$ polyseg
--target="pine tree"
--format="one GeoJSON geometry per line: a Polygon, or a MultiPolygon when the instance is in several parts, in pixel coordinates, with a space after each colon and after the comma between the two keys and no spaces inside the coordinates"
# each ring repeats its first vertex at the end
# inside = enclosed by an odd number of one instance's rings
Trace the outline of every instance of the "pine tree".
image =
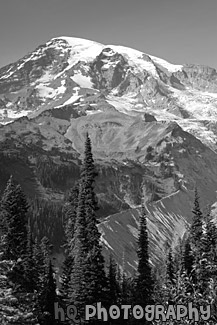
{"type": "Polygon", "coordinates": [[[149,242],[148,237],[147,226],[146,215],[144,207],[142,209],[142,215],[140,218],[140,222],[138,242],[138,249],[137,253],[138,257],[138,270],[137,268],[138,275],[136,279],[136,302],[142,306],[150,305],[153,300],[153,281],[152,272],[149,260],[149,242]]]}
{"type": "Polygon", "coordinates": [[[118,283],[117,276],[117,266],[112,256],[110,255],[109,263],[108,278],[108,289],[109,305],[118,304],[120,297],[120,284],[118,283]]]}
{"type": "Polygon", "coordinates": [[[214,222],[213,223],[213,218],[210,214],[210,212],[208,212],[205,223],[205,233],[204,250],[209,254],[209,258],[214,262],[214,261],[217,262],[217,228],[214,222]]]}
{"type": "MultiPolygon", "coordinates": [[[[122,272],[120,284],[120,301],[121,305],[136,305],[137,303],[136,289],[135,280],[133,277],[129,277],[125,272],[122,272]]],[[[119,319],[121,320],[113,323],[116,324],[121,324],[121,325],[126,322],[126,324],[133,324],[137,323],[130,313],[127,321],[123,321],[123,312],[122,314],[122,318],[119,319]]]]}
{"type": "Polygon", "coordinates": [[[84,307],[88,300],[86,286],[88,280],[86,276],[86,271],[88,267],[87,257],[88,249],[87,237],[86,228],[85,203],[85,192],[84,181],[80,185],[78,201],[78,205],[75,225],[75,229],[73,241],[74,241],[72,248],[72,252],[69,253],[69,255],[73,256],[73,265],[71,274],[70,285],[70,298],[73,303],[77,306],[80,313],[80,318],[84,317],[84,307]]]}
{"type": "Polygon", "coordinates": [[[87,132],[85,144],[84,159],[82,167],[81,176],[81,182],[84,182],[85,198],[85,209],[87,228],[87,234],[89,247],[90,249],[96,245],[99,242],[100,234],[97,228],[97,224],[96,211],[99,209],[96,195],[94,191],[94,186],[95,178],[97,174],[94,163],[91,146],[91,141],[88,134],[87,132]]]}
{"type": "Polygon", "coordinates": [[[194,206],[192,211],[193,215],[192,226],[191,224],[190,233],[190,240],[193,246],[196,250],[200,249],[201,240],[203,231],[202,229],[203,223],[203,215],[200,208],[199,202],[199,198],[198,194],[197,189],[195,189],[195,193],[194,206]]]}
{"type": "Polygon", "coordinates": [[[63,264],[61,278],[61,290],[60,290],[62,298],[65,303],[69,303],[70,299],[70,284],[72,271],[73,263],[73,259],[71,256],[67,256],[64,261],[63,264]]]}
{"type": "Polygon", "coordinates": [[[173,255],[172,249],[170,248],[167,255],[166,264],[166,275],[164,285],[164,293],[166,302],[170,305],[175,304],[176,288],[176,280],[175,267],[175,263],[173,255]]]}
{"type": "MultiPolygon", "coordinates": [[[[95,180],[95,179],[98,174],[96,171],[93,157],[92,153],[92,149],[90,137],[89,137],[88,133],[86,133],[85,148],[84,152],[84,156],[81,173],[81,180],[85,180],[86,184],[87,182],[89,186],[93,187],[95,180]]],[[[92,191],[92,206],[93,210],[94,210],[98,209],[96,195],[94,191],[92,191]]]]}
{"type": "Polygon", "coordinates": [[[12,267],[13,267],[14,261],[10,260],[2,260],[2,255],[0,252],[0,302],[1,300],[0,307],[0,316],[1,324],[11,324],[34,325],[38,324],[38,323],[33,311],[32,295],[25,293],[20,293],[14,292],[14,287],[10,280],[8,276],[12,267]]]}
{"type": "Polygon", "coordinates": [[[52,251],[53,246],[50,242],[48,238],[45,235],[41,240],[40,246],[43,257],[43,264],[44,272],[46,275],[49,266],[50,258],[52,251]]]}
{"type": "Polygon", "coordinates": [[[2,234],[6,234],[8,226],[9,212],[9,204],[11,196],[14,191],[16,186],[13,179],[13,176],[11,175],[8,181],[5,189],[2,196],[0,204],[0,230],[2,234]]]}
{"type": "Polygon", "coordinates": [[[56,323],[54,309],[54,305],[57,299],[56,292],[56,285],[55,280],[53,274],[53,268],[51,262],[52,261],[49,261],[49,265],[43,289],[39,297],[39,305],[41,310],[41,314],[39,318],[40,324],[43,325],[55,325],[56,323]]]}
{"type": "Polygon", "coordinates": [[[95,167],[93,158],[91,145],[91,141],[88,134],[86,136],[84,158],[82,170],[81,175],[81,182],[84,182],[85,198],[85,207],[86,225],[86,229],[88,248],[88,261],[89,269],[87,274],[93,280],[90,282],[88,282],[89,286],[89,296],[92,296],[92,300],[103,301],[104,295],[104,290],[106,286],[106,279],[104,267],[104,258],[102,254],[102,249],[100,241],[101,234],[99,233],[97,225],[98,222],[96,212],[99,208],[98,206],[97,199],[94,189],[94,185],[97,174],[95,167]]]}
{"type": "Polygon", "coordinates": [[[217,302],[216,295],[217,273],[217,258],[216,254],[217,234],[217,229],[215,225],[212,220],[212,218],[209,213],[206,219],[203,234],[201,240],[201,250],[197,257],[195,262],[193,266],[195,273],[197,277],[197,281],[195,287],[198,295],[202,295],[203,299],[200,299],[201,304],[210,304],[213,308],[214,301],[217,302]]]}
{"type": "Polygon", "coordinates": [[[38,283],[39,280],[38,275],[37,266],[34,259],[34,255],[33,251],[34,247],[34,242],[32,236],[30,225],[28,227],[27,244],[26,257],[25,255],[23,260],[24,270],[24,275],[23,273],[24,279],[24,285],[26,289],[27,292],[32,292],[33,294],[36,289],[37,291],[38,283]]]}
{"type": "Polygon", "coordinates": [[[36,266],[35,271],[35,277],[38,279],[37,284],[37,291],[40,292],[43,286],[47,267],[47,261],[45,262],[44,254],[42,251],[41,245],[42,244],[38,243],[38,239],[36,237],[35,242],[33,248],[33,258],[35,266],[36,266]]]}
{"type": "Polygon", "coordinates": [[[66,239],[66,243],[65,246],[64,244],[66,257],[68,256],[69,252],[72,252],[73,246],[72,248],[73,243],[74,231],[75,226],[76,216],[78,205],[79,185],[80,184],[76,183],[75,184],[71,190],[69,196],[68,200],[65,205],[64,207],[65,225],[64,230],[66,239]]]}
{"type": "Polygon", "coordinates": [[[193,253],[191,247],[189,238],[187,238],[184,245],[184,249],[182,261],[183,263],[183,267],[189,277],[192,275],[192,271],[193,267],[194,259],[193,253]]]}
{"type": "Polygon", "coordinates": [[[71,190],[68,198],[68,202],[65,204],[64,208],[65,224],[64,229],[65,237],[66,241],[64,245],[65,251],[65,259],[63,263],[62,273],[61,278],[61,289],[62,297],[65,302],[65,303],[69,302],[70,290],[71,272],[72,274],[73,260],[74,260],[72,255],[74,243],[74,237],[75,229],[76,217],[78,206],[79,185],[77,182],[71,190]]]}
{"type": "Polygon", "coordinates": [[[96,197],[94,190],[94,183],[96,174],[91,149],[91,142],[87,134],[85,145],[85,152],[81,176],[79,191],[78,202],[72,251],[70,253],[73,257],[73,265],[70,284],[71,296],[71,300],[79,307],[82,317],[82,310],[85,304],[92,304],[98,301],[103,301],[106,284],[106,279],[104,267],[104,259],[101,251],[100,236],[97,226],[96,211],[98,208],[96,197]]]}
{"type": "Polygon", "coordinates": [[[2,253],[2,258],[6,264],[12,264],[6,275],[8,284],[8,289],[16,302],[16,308],[11,308],[11,314],[10,319],[12,323],[21,324],[36,324],[36,318],[34,314],[34,308],[36,296],[35,294],[36,284],[34,263],[32,259],[32,252],[33,244],[30,231],[27,233],[27,216],[28,206],[26,198],[20,186],[21,185],[15,185],[12,177],[11,177],[3,194],[1,205],[5,217],[4,221],[5,227],[3,227],[3,245],[1,245],[2,253]]]}
{"type": "Polygon", "coordinates": [[[168,280],[173,284],[175,283],[175,277],[174,264],[174,260],[172,254],[172,250],[170,247],[167,257],[166,266],[167,276],[168,280]]]}
{"type": "Polygon", "coordinates": [[[6,219],[7,229],[5,233],[5,239],[4,258],[9,259],[15,260],[20,256],[25,255],[26,251],[27,243],[27,219],[28,205],[27,200],[20,186],[21,185],[14,186],[11,178],[3,195],[2,204],[3,202],[3,208],[6,212],[6,219]]]}

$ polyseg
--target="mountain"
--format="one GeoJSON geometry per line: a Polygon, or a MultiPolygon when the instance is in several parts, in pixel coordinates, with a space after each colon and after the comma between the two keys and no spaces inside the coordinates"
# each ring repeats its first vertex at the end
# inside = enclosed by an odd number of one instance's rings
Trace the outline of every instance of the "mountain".
{"type": "Polygon", "coordinates": [[[90,114],[96,111],[117,111],[132,115],[140,115],[145,112],[154,114],[158,120],[175,120],[185,130],[190,132],[215,149],[216,145],[216,127],[217,77],[216,70],[208,67],[196,65],[173,65],[166,61],[123,46],[104,45],[91,41],[69,37],[59,37],[51,40],[16,62],[0,69],[0,105],[1,123],[7,123],[22,116],[34,117],[45,110],[57,107],[65,107],[73,103],[77,114],[90,114]]]}
{"type": "Polygon", "coordinates": [[[99,175],[96,184],[96,190],[100,205],[99,216],[102,220],[99,226],[101,230],[106,256],[108,251],[113,252],[120,265],[132,273],[136,265],[136,242],[138,221],[142,200],[145,200],[148,214],[153,263],[158,263],[166,246],[170,244],[175,245],[179,236],[183,236],[185,228],[191,220],[191,211],[195,184],[198,188],[202,206],[216,202],[217,178],[217,119],[216,115],[217,101],[217,74],[215,69],[197,65],[174,65],[162,59],[122,46],[106,45],[83,39],[68,37],[59,37],[51,40],[16,62],[0,69],[0,174],[1,180],[0,189],[3,189],[10,174],[20,183],[30,198],[37,197],[52,201],[62,202],[64,195],[79,177],[79,167],[81,162],[85,135],[88,130],[93,146],[93,152],[99,175]]]}

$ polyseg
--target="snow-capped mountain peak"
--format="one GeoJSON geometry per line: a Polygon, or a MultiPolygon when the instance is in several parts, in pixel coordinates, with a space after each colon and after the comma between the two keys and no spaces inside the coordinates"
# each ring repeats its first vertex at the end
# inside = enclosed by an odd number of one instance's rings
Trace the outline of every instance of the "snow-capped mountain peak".
{"type": "Polygon", "coordinates": [[[69,37],[61,36],[61,37],[54,38],[49,42],[45,44],[49,45],[58,40],[60,46],[62,41],[67,43],[71,50],[72,59],[71,60],[71,64],[75,63],[77,59],[78,60],[86,61],[91,60],[98,56],[103,49],[108,48],[112,49],[115,52],[121,54],[127,58],[129,62],[141,70],[146,70],[153,74],[156,77],[158,77],[155,66],[154,66],[153,62],[158,64],[162,66],[170,72],[175,72],[181,70],[183,66],[179,65],[172,64],[164,60],[154,56],[149,55],[138,50],[133,49],[128,47],[116,45],[104,45],[100,43],[90,40],[73,37],[69,37]]]}
{"type": "Polygon", "coordinates": [[[132,116],[146,113],[154,115],[157,120],[176,120],[184,129],[193,133],[197,132],[197,136],[204,141],[204,133],[209,134],[209,144],[212,148],[217,139],[212,122],[216,120],[217,96],[217,73],[213,68],[195,65],[178,65],[170,63],[163,59],[123,46],[102,44],[94,41],[73,37],[62,36],[54,38],[16,62],[0,69],[0,115],[1,123],[8,123],[22,116],[33,117],[48,109],[53,109],[70,105],[83,114],[92,114],[103,111],[117,111],[132,116]],[[198,131],[194,123],[199,119],[203,124],[203,132],[198,131]],[[209,123],[202,122],[207,119],[209,123]]]}

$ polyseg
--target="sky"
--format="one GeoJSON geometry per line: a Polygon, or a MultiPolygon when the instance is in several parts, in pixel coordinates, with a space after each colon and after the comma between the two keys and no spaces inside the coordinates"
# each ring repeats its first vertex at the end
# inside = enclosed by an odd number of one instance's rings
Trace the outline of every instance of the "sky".
{"type": "Polygon", "coordinates": [[[111,44],[122,45],[137,49],[145,53],[163,58],[170,62],[180,64],[191,63],[207,65],[217,69],[217,0],[0,0],[0,67],[17,60],[54,37],[63,36],[69,36],[90,39],[107,45],[111,44]]]}

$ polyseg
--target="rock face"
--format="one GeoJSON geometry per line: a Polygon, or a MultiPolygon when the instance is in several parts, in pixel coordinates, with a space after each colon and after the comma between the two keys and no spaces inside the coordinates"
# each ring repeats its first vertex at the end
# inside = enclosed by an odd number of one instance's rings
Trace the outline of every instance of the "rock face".
{"type": "Polygon", "coordinates": [[[146,113],[145,112],[144,117],[145,122],[153,122],[157,121],[155,117],[153,115],[146,113]]]}
{"type": "Polygon", "coordinates": [[[94,157],[98,171],[96,190],[100,206],[99,217],[102,221],[99,227],[102,233],[105,253],[112,252],[121,266],[132,273],[136,266],[136,243],[138,232],[138,220],[142,204],[145,200],[147,210],[153,263],[157,264],[164,253],[167,243],[175,244],[179,236],[183,236],[186,225],[191,221],[191,208],[193,200],[194,186],[198,187],[202,206],[216,201],[217,179],[217,164],[216,145],[217,141],[216,114],[217,98],[216,71],[208,67],[192,65],[174,65],[160,59],[126,47],[100,44],[92,41],[73,38],[62,37],[53,39],[18,61],[0,69],[0,113],[1,117],[0,136],[0,189],[3,189],[11,173],[31,198],[36,196],[59,201],[63,200],[64,193],[78,180],[85,136],[88,130],[92,143],[94,157]]]}
{"type": "Polygon", "coordinates": [[[182,71],[177,71],[179,72],[174,73],[174,77],[178,79],[180,83],[187,87],[193,88],[202,91],[206,92],[207,91],[211,93],[216,93],[217,91],[217,73],[215,69],[206,66],[196,65],[190,64],[192,65],[187,65],[183,67],[182,71]]]}

